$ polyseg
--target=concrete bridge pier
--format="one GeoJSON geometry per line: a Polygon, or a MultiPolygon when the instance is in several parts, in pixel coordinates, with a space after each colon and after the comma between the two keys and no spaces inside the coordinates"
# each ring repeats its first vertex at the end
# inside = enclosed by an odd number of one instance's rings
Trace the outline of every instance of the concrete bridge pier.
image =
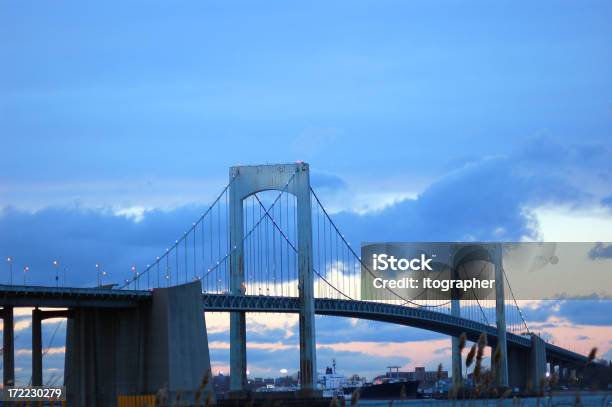
{"type": "Polygon", "coordinates": [[[298,164],[295,181],[295,192],[297,200],[298,246],[298,286],[300,310],[299,315],[300,357],[300,378],[301,390],[304,396],[315,395],[317,378],[316,367],[316,352],[315,319],[313,259],[312,236],[312,213],[310,191],[309,169],[307,164],[298,164]]]}
{"type": "Polygon", "coordinates": [[[214,398],[208,346],[202,302],[202,290],[200,281],[183,285],[153,290],[152,300],[127,308],[77,308],[70,310],[67,328],[65,370],[64,370],[67,399],[70,406],[81,407],[115,406],[119,395],[140,395],[161,393],[165,395],[168,404],[172,404],[177,394],[181,393],[181,402],[193,402],[196,392],[202,392],[204,401],[209,394],[214,398]],[[205,388],[201,388],[203,378],[208,374],[208,382],[205,388]]]}
{"type": "Polygon", "coordinates": [[[531,351],[529,369],[529,379],[531,382],[531,388],[537,392],[540,388],[541,380],[545,378],[547,370],[546,351],[546,345],[544,340],[535,334],[531,334],[531,340],[532,344],[531,351]]]}
{"type": "Polygon", "coordinates": [[[557,380],[559,376],[559,363],[556,359],[552,358],[551,357],[550,364],[550,377],[552,377],[556,372],[557,376],[557,380]]]}
{"type": "MultiPolygon", "coordinates": [[[[453,387],[457,390],[462,384],[462,358],[461,353],[459,349],[459,338],[454,336],[453,336],[451,340],[452,352],[452,357],[451,361],[452,367],[451,371],[453,387]]],[[[453,299],[451,302],[451,315],[459,317],[460,315],[460,307],[459,300],[453,299]]]]}
{"type": "Polygon", "coordinates": [[[508,352],[506,328],[505,309],[505,295],[504,290],[505,284],[505,280],[503,272],[503,254],[501,244],[496,244],[492,249],[492,257],[494,261],[495,271],[496,324],[497,330],[497,347],[494,351],[499,351],[499,360],[496,364],[496,371],[497,385],[501,387],[509,387],[508,372],[508,352]]]}
{"type": "Polygon", "coordinates": [[[5,306],[2,310],[3,328],[3,386],[13,386],[15,381],[14,368],[14,316],[13,307],[9,306],[5,306]]]}
{"type": "MultiPolygon", "coordinates": [[[[230,184],[229,199],[229,234],[231,254],[230,259],[230,290],[233,295],[245,295],[244,249],[243,244],[244,237],[242,192],[237,190],[240,185],[240,172],[236,169],[230,169],[230,178],[235,180],[230,184]]],[[[247,378],[246,373],[247,368],[246,351],[246,324],[244,312],[230,312],[230,390],[233,396],[240,398],[247,397],[244,393],[247,378]]]]}
{"type": "Polygon", "coordinates": [[[31,330],[32,340],[32,371],[31,382],[32,386],[42,386],[43,382],[42,375],[42,324],[41,311],[36,307],[32,312],[32,326],[31,330]]]}
{"type": "Polygon", "coordinates": [[[508,347],[508,386],[513,388],[517,387],[523,390],[530,388],[534,391],[539,391],[541,380],[546,377],[547,368],[546,349],[546,343],[538,336],[532,333],[531,338],[532,345],[530,349],[523,349],[512,347],[508,347]]]}
{"type": "MultiPolygon", "coordinates": [[[[459,389],[462,384],[462,356],[459,347],[459,338],[454,335],[451,339],[451,370],[453,389],[459,389]]],[[[456,248],[455,247],[451,253],[451,262],[452,266],[451,271],[451,278],[454,279],[460,278],[459,275],[458,270],[461,260],[456,252],[456,248]]],[[[451,295],[451,315],[455,317],[461,317],[461,309],[460,302],[454,291],[451,295]]]]}
{"type": "Polygon", "coordinates": [[[567,380],[568,372],[567,366],[567,363],[560,361],[559,364],[559,382],[563,382],[564,384],[567,380]]]}
{"type": "Polygon", "coordinates": [[[32,312],[32,328],[31,332],[32,338],[32,376],[31,380],[32,386],[41,386],[43,385],[42,342],[42,322],[44,319],[59,318],[68,318],[70,313],[66,310],[55,310],[43,311],[36,307],[32,312]]]}
{"type": "Polygon", "coordinates": [[[560,361],[559,364],[559,382],[566,383],[568,382],[569,378],[570,369],[570,365],[568,363],[564,361],[560,361]]]}
{"type": "Polygon", "coordinates": [[[571,367],[569,368],[568,369],[568,381],[573,383],[573,381],[575,381],[577,377],[577,372],[575,368],[571,367]]]}
{"type": "Polygon", "coordinates": [[[529,375],[530,359],[530,352],[512,347],[508,347],[508,358],[507,356],[508,364],[508,386],[514,388],[526,389],[529,375]]]}

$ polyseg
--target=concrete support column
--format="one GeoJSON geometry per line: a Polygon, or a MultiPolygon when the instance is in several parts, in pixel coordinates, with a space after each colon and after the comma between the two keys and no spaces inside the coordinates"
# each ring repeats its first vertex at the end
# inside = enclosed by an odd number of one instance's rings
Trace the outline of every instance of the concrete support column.
{"type": "Polygon", "coordinates": [[[64,310],[57,310],[43,311],[37,308],[32,311],[32,386],[42,386],[43,384],[42,344],[42,320],[52,318],[68,318],[71,312],[64,310]]]}
{"type": "Polygon", "coordinates": [[[540,381],[545,378],[547,369],[546,352],[546,346],[544,340],[535,334],[531,334],[531,339],[532,345],[531,349],[530,368],[529,376],[531,381],[532,389],[538,391],[540,386],[540,381]]]}
{"type": "Polygon", "coordinates": [[[13,307],[5,306],[2,311],[3,323],[3,382],[4,386],[13,386],[15,381],[14,370],[14,318],[13,307]]]}
{"type": "Polygon", "coordinates": [[[557,377],[559,384],[563,380],[565,376],[564,373],[564,362],[560,360],[556,360],[556,365],[555,363],[556,370],[553,370],[557,372],[557,377]]]}
{"type": "MultiPolygon", "coordinates": [[[[452,337],[451,343],[452,347],[452,378],[453,386],[457,388],[461,386],[462,380],[462,361],[461,354],[459,350],[459,337],[452,337]]],[[[455,316],[459,316],[460,312],[459,309],[459,300],[452,300],[451,305],[451,315],[455,316]],[[452,306],[456,303],[456,306],[452,306]]]]}
{"type": "MultiPolygon", "coordinates": [[[[231,183],[229,193],[229,217],[230,248],[231,252],[230,259],[230,290],[233,295],[245,295],[245,289],[243,240],[244,236],[243,221],[243,197],[239,187],[238,178],[231,183]]],[[[230,390],[235,392],[244,391],[246,384],[246,372],[247,368],[246,355],[246,324],[244,312],[231,312],[230,317],[230,390]]],[[[233,166],[230,170],[230,180],[240,176],[240,169],[233,166]]]]}
{"type": "Polygon", "coordinates": [[[516,388],[520,388],[522,391],[526,389],[529,376],[528,369],[529,363],[530,351],[528,350],[510,346],[508,349],[508,377],[509,387],[516,388]]]}
{"type": "Polygon", "coordinates": [[[498,386],[504,387],[508,387],[508,352],[506,332],[505,307],[505,293],[504,295],[505,279],[503,273],[503,259],[502,244],[496,244],[493,250],[494,254],[493,256],[495,269],[496,303],[496,322],[498,339],[497,346],[501,355],[496,367],[497,368],[496,375],[498,386]]]}
{"type": "Polygon", "coordinates": [[[42,320],[41,311],[36,307],[32,312],[32,327],[31,331],[32,337],[32,386],[43,386],[42,357],[42,329],[41,331],[42,320]]]}
{"type": "Polygon", "coordinates": [[[300,347],[300,383],[302,391],[314,391],[316,386],[316,353],[314,295],[313,259],[312,238],[312,214],[310,194],[310,186],[309,169],[307,164],[298,164],[295,180],[295,193],[297,200],[298,244],[298,268],[299,284],[298,282],[300,308],[299,319],[300,347]]]}
{"type": "MultiPolygon", "coordinates": [[[[456,388],[460,387],[462,383],[462,361],[461,354],[459,348],[459,337],[452,337],[451,345],[452,347],[452,361],[451,359],[452,367],[451,371],[453,386],[456,388]]],[[[461,317],[460,308],[460,302],[454,294],[451,300],[451,316],[461,317]]],[[[457,271],[455,267],[453,267],[452,272],[452,279],[456,279],[459,278],[457,271]]]]}

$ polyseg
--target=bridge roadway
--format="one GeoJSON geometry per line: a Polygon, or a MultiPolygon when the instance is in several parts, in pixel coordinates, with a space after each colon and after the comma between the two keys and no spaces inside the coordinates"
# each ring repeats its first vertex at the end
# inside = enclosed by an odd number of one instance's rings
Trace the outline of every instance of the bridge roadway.
{"type": "MultiPolygon", "coordinates": [[[[467,319],[422,308],[368,301],[315,298],[315,314],[357,318],[396,324],[424,329],[456,337],[465,332],[469,340],[476,341],[483,331],[487,334],[488,344],[494,347],[497,341],[497,331],[495,327],[467,319]]],[[[27,307],[46,307],[75,308],[80,307],[123,308],[135,306],[142,301],[150,301],[152,294],[150,290],[123,290],[104,288],[86,288],[0,285],[0,306],[27,307]]],[[[224,312],[235,311],[277,313],[299,313],[299,297],[259,296],[239,296],[228,294],[203,294],[203,309],[209,312],[224,312]]],[[[546,348],[547,356],[565,362],[583,364],[587,362],[587,357],[561,347],[547,343],[546,348]]],[[[508,346],[524,349],[530,349],[532,345],[531,338],[507,332],[508,346]]]]}

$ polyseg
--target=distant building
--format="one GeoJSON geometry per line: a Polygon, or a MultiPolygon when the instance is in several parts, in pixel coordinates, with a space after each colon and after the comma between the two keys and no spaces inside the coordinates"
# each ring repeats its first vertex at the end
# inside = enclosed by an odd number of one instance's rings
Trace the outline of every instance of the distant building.
{"type": "Polygon", "coordinates": [[[230,383],[230,377],[219,373],[219,374],[213,377],[213,385],[214,389],[217,394],[224,393],[228,391],[229,391],[230,383]]]}
{"type": "Polygon", "coordinates": [[[386,381],[390,379],[410,380],[412,381],[417,380],[420,382],[419,387],[423,388],[432,387],[440,379],[444,380],[450,378],[447,370],[438,371],[429,371],[425,370],[425,367],[416,367],[414,372],[394,371],[387,372],[384,376],[379,376],[374,379],[374,383],[386,381]]]}
{"type": "Polygon", "coordinates": [[[251,379],[247,380],[247,389],[251,390],[255,390],[262,387],[266,387],[270,385],[274,385],[275,382],[273,378],[253,378],[255,379],[251,379]]]}

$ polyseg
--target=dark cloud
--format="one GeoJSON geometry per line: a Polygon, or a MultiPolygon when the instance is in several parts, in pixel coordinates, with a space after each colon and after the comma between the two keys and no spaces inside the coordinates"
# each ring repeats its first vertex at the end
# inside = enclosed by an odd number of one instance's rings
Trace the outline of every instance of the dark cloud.
{"type": "MultiPolygon", "coordinates": [[[[27,264],[30,269],[26,282],[33,284],[52,285],[55,272],[52,265],[54,259],[59,259],[61,280],[65,271],[67,284],[72,286],[95,285],[97,278],[95,264],[100,263],[108,274],[105,282],[120,282],[131,276],[130,267],[133,263],[141,270],[183,233],[202,211],[202,207],[187,206],[171,211],[154,210],[146,213],[141,222],[136,222],[123,216],[116,216],[109,210],[95,210],[79,208],[48,208],[34,213],[30,213],[10,208],[5,209],[0,216],[0,252],[4,256],[12,256],[14,260],[13,271],[15,282],[21,283],[23,278],[22,268],[27,264]]],[[[3,273],[2,283],[8,282],[8,273],[3,273]]],[[[4,260],[1,267],[5,267],[4,260]]]]}
{"type": "Polygon", "coordinates": [[[364,320],[356,320],[356,322],[348,318],[324,316],[318,316],[316,322],[317,342],[321,344],[336,343],[340,341],[389,342],[400,342],[426,340],[432,340],[444,338],[444,336],[437,333],[421,329],[379,322],[364,320]]]}
{"type": "Polygon", "coordinates": [[[592,339],[588,336],[584,335],[580,335],[576,337],[577,340],[582,341],[592,339]]]}
{"type": "MultiPolygon", "coordinates": [[[[606,149],[571,148],[548,141],[536,140],[520,151],[508,157],[490,157],[469,163],[434,182],[414,200],[405,200],[382,210],[362,215],[350,212],[339,213],[333,217],[350,241],[437,241],[460,240],[517,240],[524,236],[535,237],[534,222],[525,211],[525,207],[549,203],[575,203],[585,199],[586,195],[570,183],[555,163],[557,158],[564,166],[572,166],[587,155],[597,162],[601,159],[599,151],[606,149]]],[[[68,283],[75,285],[93,285],[96,280],[94,265],[98,262],[104,265],[111,281],[121,281],[130,275],[129,267],[135,263],[141,270],[186,230],[203,210],[203,206],[181,206],[173,210],[154,210],[146,212],[139,223],[124,216],[117,216],[110,210],[95,210],[76,207],[48,208],[32,213],[10,208],[3,209],[0,219],[0,254],[15,257],[14,271],[19,282],[21,269],[27,264],[31,270],[28,280],[34,283],[52,283],[52,259],[58,259],[67,270],[68,283]]],[[[345,182],[335,175],[314,172],[313,184],[338,191],[345,187],[345,182]]]]}
{"type": "MultiPolygon", "coordinates": [[[[346,341],[371,342],[402,342],[411,341],[434,340],[445,338],[444,335],[422,329],[380,322],[364,320],[353,320],[349,318],[317,315],[315,320],[317,337],[317,343],[321,345],[330,344],[346,341]]],[[[248,342],[265,343],[279,341],[285,344],[298,344],[299,336],[297,324],[290,328],[291,336],[287,337],[287,329],[267,329],[263,331],[251,329],[254,328],[247,323],[248,342]]],[[[209,341],[227,341],[229,337],[229,331],[212,333],[208,337],[209,341]]]]}
{"type": "Polygon", "coordinates": [[[333,191],[338,191],[346,188],[347,186],[346,182],[340,177],[333,174],[326,173],[315,171],[311,171],[311,185],[315,190],[326,189],[333,191]]]}
{"type": "Polygon", "coordinates": [[[437,354],[446,354],[452,351],[451,347],[447,347],[443,348],[440,348],[435,350],[434,353],[437,354]]]}
{"type": "Polygon", "coordinates": [[[524,172],[517,166],[512,158],[492,157],[470,164],[449,174],[431,185],[414,200],[406,200],[375,213],[361,215],[345,212],[338,214],[336,218],[342,229],[353,241],[429,241],[468,240],[517,240],[524,236],[534,236],[533,221],[525,212],[525,207],[552,202],[558,203],[578,201],[584,197],[582,193],[556,174],[524,172]]]}
{"type": "Polygon", "coordinates": [[[566,319],[572,324],[585,325],[609,326],[611,322],[612,308],[612,300],[601,299],[597,300],[557,300],[543,301],[538,304],[537,308],[523,307],[522,311],[525,317],[528,322],[545,322],[552,317],[558,317],[566,319]]]}

